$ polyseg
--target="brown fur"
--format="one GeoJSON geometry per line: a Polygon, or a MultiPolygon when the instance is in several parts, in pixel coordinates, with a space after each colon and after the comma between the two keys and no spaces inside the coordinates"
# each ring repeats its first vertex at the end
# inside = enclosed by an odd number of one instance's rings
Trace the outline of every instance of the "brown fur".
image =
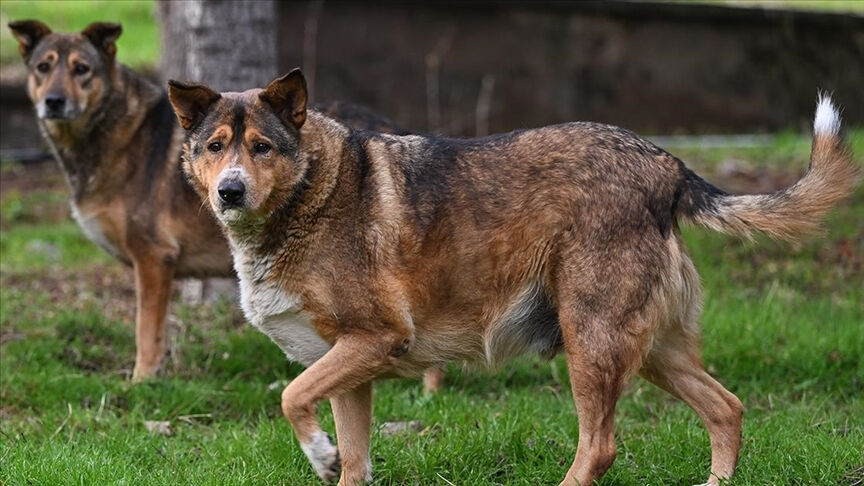
{"type": "MultiPolygon", "coordinates": [[[[158,370],[165,346],[165,319],[173,277],[233,276],[230,253],[224,237],[209,211],[205,209],[180,170],[180,150],[183,134],[169,105],[166,93],[151,82],[115,61],[116,41],[122,29],[118,24],[94,23],[78,34],[55,33],[39,20],[13,22],[9,25],[19,44],[19,50],[29,69],[28,94],[36,107],[40,128],[67,177],[70,188],[73,213],[91,238],[134,269],[137,299],[136,320],[137,356],[132,379],[139,380],[153,376],[158,370]],[[48,95],[64,98],[69,112],[50,114],[44,104],[48,95]],[[84,73],[74,71],[80,64],[88,68],[84,73]]],[[[375,126],[385,131],[404,132],[402,128],[368,110],[345,103],[330,102],[326,107],[347,123],[358,126],[375,126]]]]}
{"type": "Polygon", "coordinates": [[[56,34],[39,21],[23,21],[10,24],[28,68],[28,94],[36,107],[40,127],[70,183],[72,211],[88,236],[134,270],[137,296],[136,323],[137,352],[133,376],[136,380],[154,376],[164,352],[165,316],[170,296],[172,279],[176,277],[229,276],[233,274],[228,248],[214,221],[183,177],[179,167],[182,132],[177,126],[164,92],[155,85],[117,62],[115,41],[122,31],[118,24],[94,23],[79,34],[56,34]],[[62,97],[69,112],[51,114],[46,106],[46,97],[62,97]],[[86,66],[86,72],[76,72],[76,66],[86,66]]]}
{"type": "Polygon", "coordinates": [[[333,479],[343,458],[340,484],[358,484],[369,475],[369,382],[378,377],[411,376],[450,360],[497,363],[522,352],[565,353],[580,425],[578,451],[562,485],[589,484],[602,475],[615,459],[614,407],[627,380],[638,373],[689,404],[707,425],[712,445],[711,485],[733,474],[741,442],[742,403],[703,370],[699,348],[700,280],[679,236],[679,218],[734,231],[739,224],[783,237],[795,236],[852,186],[839,178],[853,172],[840,137],[816,141],[811,171],[793,189],[766,196],[729,196],[692,173],[681,161],[629,131],[599,124],[573,123],[472,140],[451,140],[356,131],[305,107],[304,79],[297,69],[260,90],[219,94],[202,85],[171,84],[170,97],[180,119],[189,119],[183,169],[225,228],[241,282],[241,300],[248,319],[309,368],[283,390],[282,409],[319,476],[333,479]],[[335,407],[339,455],[319,427],[315,404],[328,397],[335,407]]]}

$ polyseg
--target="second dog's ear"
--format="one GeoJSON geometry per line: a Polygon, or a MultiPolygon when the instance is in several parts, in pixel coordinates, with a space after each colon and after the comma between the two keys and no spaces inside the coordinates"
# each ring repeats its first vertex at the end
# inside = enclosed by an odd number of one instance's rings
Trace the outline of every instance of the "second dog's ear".
{"type": "Polygon", "coordinates": [[[173,80],[169,80],[169,96],[170,102],[178,118],[180,125],[187,131],[191,129],[199,123],[204,117],[213,103],[219,99],[221,95],[206,86],[198,84],[186,84],[173,80]]]}
{"type": "Polygon", "coordinates": [[[85,28],[81,33],[95,46],[107,55],[111,59],[115,58],[116,50],[116,41],[122,33],[122,28],[121,24],[100,22],[94,22],[85,28]]]}
{"type": "Polygon", "coordinates": [[[47,25],[40,21],[36,20],[25,20],[21,21],[11,22],[8,25],[11,30],[13,35],[19,43],[19,51],[24,60],[28,59],[33,50],[42,38],[52,33],[51,29],[47,25]]]}
{"type": "Polygon", "coordinates": [[[296,68],[287,74],[273,81],[259,94],[259,98],[271,106],[282,120],[292,126],[299,131],[306,119],[307,101],[307,91],[305,79],[300,69],[296,68]]]}

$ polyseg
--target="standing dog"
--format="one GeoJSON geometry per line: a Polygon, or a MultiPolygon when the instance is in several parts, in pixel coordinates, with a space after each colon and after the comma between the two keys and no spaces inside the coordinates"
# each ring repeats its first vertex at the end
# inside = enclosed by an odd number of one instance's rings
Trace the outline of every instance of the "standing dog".
{"type": "MultiPolygon", "coordinates": [[[[78,34],[53,33],[44,23],[34,20],[9,23],[29,72],[26,88],[36,110],[39,126],[67,178],[71,193],[72,213],[88,237],[134,269],[137,299],[136,324],[137,353],[132,379],[139,380],[155,375],[164,352],[164,324],[173,278],[186,277],[233,276],[232,261],[224,236],[209,211],[202,210],[200,199],[180,171],[180,150],[184,132],[178,127],[165,91],[115,60],[116,42],[122,31],[120,24],[94,23],[78,34]]],[[[370,110],[343,103],[328,103],[325,111],[353,126],[395,133],[408,133],[370,110]]],[[[430,386],[440,382],[440,372],[432,372],[430,386]]]]}
{"type": "Polygon", "coordinates": [[[691,406],[707,426],[712,448],[710,485],[733,475],[741,442],[742,403],[702,369],[698,333],[700,280],[685,250],[677,225],[683,220],[745,237],[756,231],[789,240],[816,226],[823,213],[851,191],[856,172],[839,132],[839,115],[828,98],[819,100],[810,170],[797,184],[771,195],[729,195],[708,184],[673,156],[627,130],[593,123],[571,123],[467,141],[355,131],[306,107],[305,79],[296,69],[261,90],[220,94],[204,86],[170,82],[170,100],[186,133],[183,168],[227,233],[240,281],[242,305],[247,319],[308,368],[282,392],[282,409],[319,476],[328,481],[341,471],[340,484],[351,485],[370,479],[371,380],[383,376],[410,376],[453,359],[495,363],[529,350],[548,356],[564,350],[579,419],[579,449],[562,485],[590,484],[608,469],[616,455],[613,433],[613,411],[626,380],[638,373],[691,406]],[[338,436],[338,452],[318,423],[315,403],[330,398],[338,436]]]}
{"type": "Polygon", "coordinates": [[[119,24],[93,23],[78,34],[53,33],[43,22],[30,20],[9,23],[28,69],[27,91],[35,107],[40,128],[66,176],[71,192],[72,214],[88,237],[134,270],[137,301],[136,316],[136,356],[133,379],[139,380],[153,376],[158,369],[164,350],[164,325],[173,277],[232,276],[232,269],[228,247],[211,215],[200,210],[200,201],[181,174],[179,156],[180,141],[166,94],[157,86],[115,61],[116,41],[122,30],[119,24]]]}

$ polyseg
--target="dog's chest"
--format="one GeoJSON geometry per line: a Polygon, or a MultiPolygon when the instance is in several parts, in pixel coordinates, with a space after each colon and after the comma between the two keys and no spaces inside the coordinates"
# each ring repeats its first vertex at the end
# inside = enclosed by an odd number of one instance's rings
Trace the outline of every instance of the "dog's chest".
{"type": "Polygon", "coordinates": [[[240,281],[241,305],[248,322],[269,336],[283,351],[290,360],[309,366],[318,360],[330,349],[330,345],[319,336],[311,321],[311,316],[303,310],[299,297],[288,294],[271,283],[253,283],[257,280],[249,278],[248,272],[245,276],[241,265],[236,265],[240,281]]]}
{"type": "Polygon", "coordinates": [[[70,204],[72,215],[82,230],[89,239],[107,251],[115,257],[120,258],[123,256],[112,236],[115,232],[116,225],[111,222],[109,217],[104,212],[96,211],[89,211],[80,207],[73,202],[70,204]]]}

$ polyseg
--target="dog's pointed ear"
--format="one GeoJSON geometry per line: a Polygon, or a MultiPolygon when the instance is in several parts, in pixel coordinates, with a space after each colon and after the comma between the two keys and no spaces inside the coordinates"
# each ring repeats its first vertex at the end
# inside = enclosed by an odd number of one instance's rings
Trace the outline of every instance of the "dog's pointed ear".
{"type": "Polygon", "coordinates": [[[116,54],[116,41],[122,33],[122,25],[117,23],[93,22],[80,33],[84,36],[95,46],[107,55],[109,59],[113,59],[116,54]]]}
{"type": "Polygon", "coordinates": [[[22,21],[11,22],[7,25],[11,30],[14,37],[19,43],[18,49],[21,55],[24,59],[28,59],[33,50],[42,38],[52,33],[51,29],[47,25],[40,21],[36,20],[24,20],[22,21]]]}
{"type": "Polygon", "coordinates": [[[305,79],[300,69],[296,68],[287,74],[274,80],[259,94],[259,98],[271,106],[283,122],[289,124],[299,131],[306,119],[307,113],[307,89],[305,79]]]}
{"type": "Polygon", "coordinates": [[[188,84],[173,80],[169,80],[169,96],[170,102],[178,118],[180,125],[187,131],[191,129],[203,119],[212,104],[219,99],[221,95],[208,87],[200,84],[188,84]]]}

